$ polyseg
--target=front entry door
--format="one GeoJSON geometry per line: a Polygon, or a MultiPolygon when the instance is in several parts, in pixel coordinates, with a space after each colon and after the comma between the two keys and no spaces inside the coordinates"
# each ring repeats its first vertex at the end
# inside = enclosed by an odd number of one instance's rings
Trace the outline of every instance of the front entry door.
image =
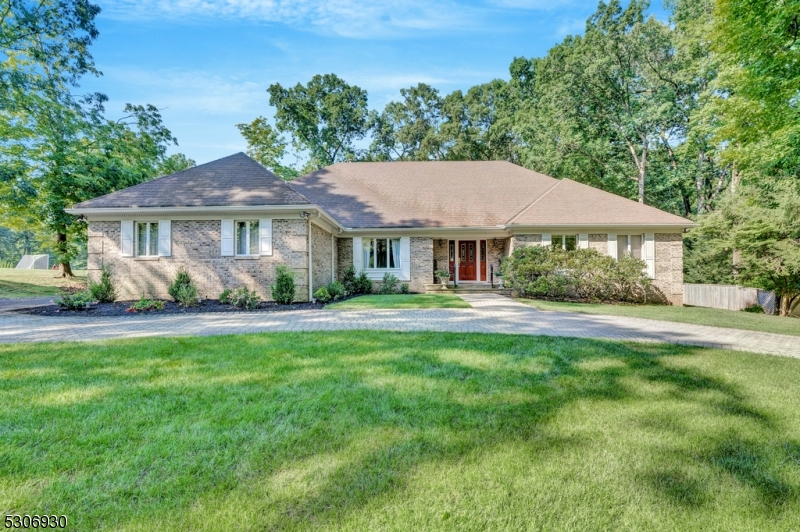
{"type": "Polygon", "coordinates": [[[477,248],[476,241],[458,241],[459,265],[459,281],[473,281],[477,280],[477,248]]]}

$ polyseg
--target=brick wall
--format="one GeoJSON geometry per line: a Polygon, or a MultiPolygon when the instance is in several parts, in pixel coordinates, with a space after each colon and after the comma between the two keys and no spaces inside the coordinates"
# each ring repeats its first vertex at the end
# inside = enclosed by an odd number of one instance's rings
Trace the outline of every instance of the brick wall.
{"type": "MultiPolygon", "coordinates": [[[[487,254],[488,258],[487,273],[487,281],[491,281],[490,277],[492,270],[492,265],[494,267],[495,276],[498,272],[498,268],[500,263],[500,259],[508,256],[509,243],[510,239],[487,239],[487,254]]],[[[497,283],[498,281],[496,276],[493,282],[497,283]]]]}
{"type": "Polygon", "coordinates": [[[434,270],[449,270],[449,239],[433,239],[433,248],[434,270]]]}
{"type": "Polygon", "coordinates": [[[337,261],[336,265],[337,271],[337,279],[341,281],[345,271],[349,266],[353,264],[353,238],[336,238],[336,247],[337,261]]]}
{"type": "Polygon", "coordinates": [[[331,282],[333,245],[331,238],[331,233],[311,223],[312,263],[313,291],[327,285],[331,282]]]}
{"type": "Polygon", "coordinates": [[[655,266],[656,274],[653,285],[663,292],[669,301],[675,305],[683,305],[683,238],[681,233],[655,233],[655,266]]]}
{"type": "Polygon", "coordinates": [[[434,269],[433,264],[434,241],[432,238],[414,237],[410,237],[410,244],[411,274],[411,280],[409,287],[411,292],[425,292],[425,284],[429,284],[434,283],[433,273],[434,269]]]}
{"type": "Polygon", "coordinates": [[[274,220],[273,221],[273,255],[247,259],[220,256],[220,220],[172,220],[172,256],[148,260],[120,256],[120,222],[88,222],[88,273],[91,280],[98,281],[102,264],[109,265],[121,300],[138,299],[142,295],[165,299],[169,298],[167,290],[179,268],[185,267],[196,284],[201,298],[216,298],[226,288],[234,288],[243,285],[255,290],[264,300],[270,300],[270,286],[273,282],[277,265],[287,265],[295,274],[298,301],[307,301],[308,289],[307,224],[301,220],[274,220]]]}
{"type": "Polygon", "coordinates": [[[520,234],[518,235],[513,235],[509,240],[509,253],[513,253],[514,250],[520,247],[535,245],[541,245],[542,239],[542,234],[520,234]]]}
{"type": "Polygon", "coordinates": [[[608,252],[607,234],[589,234],[588,237],[589,238],[588,243],[590,249],[594,249],[603,254],[607,254],[608,252]]]}

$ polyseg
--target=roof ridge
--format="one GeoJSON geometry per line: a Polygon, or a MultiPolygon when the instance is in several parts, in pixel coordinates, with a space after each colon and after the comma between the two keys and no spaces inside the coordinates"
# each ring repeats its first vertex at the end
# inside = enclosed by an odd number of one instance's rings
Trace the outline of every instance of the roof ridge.
{"type": "Polygon", "coordinates": [[[520,212],[509,220],[505,225],[511,224],[539,202],[544,198],[552,191],[560,185],[569,178],[565,178],[563,179],[557,180],[557,182],[536,199],[527,206],[523,208],[520,212]]]}

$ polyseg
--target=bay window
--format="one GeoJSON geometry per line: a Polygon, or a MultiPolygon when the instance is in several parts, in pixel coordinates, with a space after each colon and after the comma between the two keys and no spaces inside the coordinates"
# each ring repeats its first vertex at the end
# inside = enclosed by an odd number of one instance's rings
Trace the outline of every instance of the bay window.
{"type": "Polygon", "coordinates": [[[400,269],[400,238],[395,238],[391,239],[385,238],[363,238],[363,264],[365,269],[400,269]]]}

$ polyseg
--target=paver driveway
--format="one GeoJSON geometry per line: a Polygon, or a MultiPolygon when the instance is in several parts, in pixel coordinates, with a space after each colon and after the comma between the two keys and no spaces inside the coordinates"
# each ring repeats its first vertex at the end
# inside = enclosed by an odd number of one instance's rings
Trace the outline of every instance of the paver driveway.
{"type": "Polygon", "coordinates": [[[86,317],[62,318],[30,316],[13,313],[0,314],[0,343],[35,341],[86,340],[163,336],[206,335],[287,331],[368,329],[379,330],[502,333],[666,342],[732,349],[800,358],[800,337],[616,316],[588,315],[564,312],[543,312],[505,297],[492,294],[468,294],[461,296],[472,305],[472,309],[440,309],[337,311],[316,310],[260,313],[231,313],[90,318],[86,317]]]}

